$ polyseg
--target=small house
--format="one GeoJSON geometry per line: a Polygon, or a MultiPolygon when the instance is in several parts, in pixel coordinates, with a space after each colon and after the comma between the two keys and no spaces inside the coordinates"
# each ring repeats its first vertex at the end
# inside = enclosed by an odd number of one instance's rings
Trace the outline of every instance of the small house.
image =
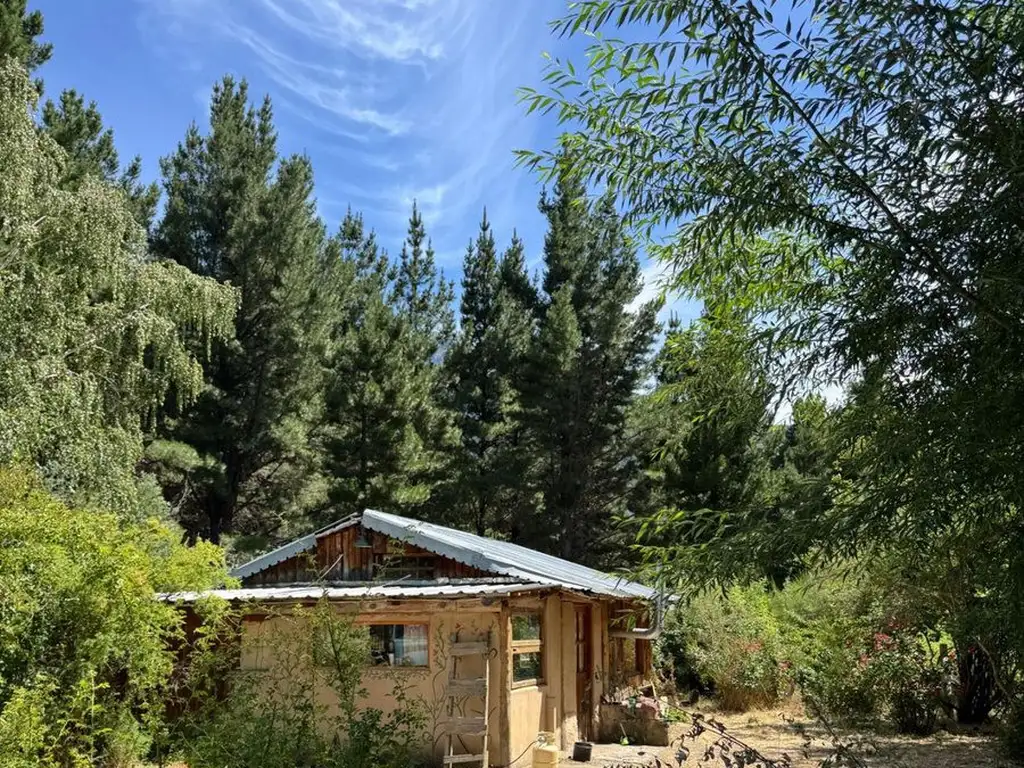
{"type": "MultiPolygon", "coordinates": [[[[651,642],[659,631],[656,593],[648,587],[521,546],[391,514],[369,510],[302,537],[233,570],[242,588],[214,591],[224,598],[254,606],[253,614],[245,619],[242,632],[273,632],[260,605],[275,604],[281,609],[328,599],[368,628],[372,649],[364,682],[368,706],[389,710],[389,687],[371,667],[388,666],[400,673],[409,692],[431,704],[458,695],[458,713],[433,724],[433,749],[444,764],[531,766],[532,745],[542,731],[555,733],[555,744],[568,753],[576,741],[597,738],[603,699],[650,679],[652,663],[651,642]]],[[[241,664],[252,663],[243,652],[241,664]]]]}

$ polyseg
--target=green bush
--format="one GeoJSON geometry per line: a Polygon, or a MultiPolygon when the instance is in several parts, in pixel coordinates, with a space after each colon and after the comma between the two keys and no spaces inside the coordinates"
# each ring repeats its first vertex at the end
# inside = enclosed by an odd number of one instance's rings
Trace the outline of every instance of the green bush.
{"type": "Polygon", "coordinates": [[[155,600],[156,591],[203,588],[226,577],[221,549],[208,545],[181,547],[178,535],[157,523],[125,526],[113,514],[70,508],[42,490],[30,472],[0,468],[0,767],[127,766],[142,756],[161,727],[164,694],[175,659],[170,643],[181,634],[181,615],[174,607],[155,600]]]}
{"type": "Polygon", "coordinates": [[[1015,759],[1019,759],[1024,753],[1024,699],[1019,699],[1010,704],[1003,726],[1002,733],[1004,747],[1008,755],[1015,759]]]}
{"type": "Polygon", "coordinates": [[[696,687],[712,692],[724,709],[741,710],[774,704],[786,690],[787,678],[780,654],[781,646],[778,624],[772,612],[769,595],[763,583],[746,587],[732,587],[725,596],[709,593],[694,600],[669,621],[660,644],[660,652],[674,668],[674,673],[682,685],[697,683],[696,687]]]}
{"type": "Polygon", "coordinates": [[[955,687],[955,664],[951,655],[937,654],[938,637],[924,626],[890,614],[896,600],[882,582],[862,573],[856,579],[841,572],[810,572],[778,591],[762,583],[729,589],[725,594],[709,594],[696,599],[668,618],[658,648],[662,669],[672,676],[679,691],[695,690],[715,695],[721,708],[738,710],[771,705],[796,685],[812,710],[838,722],[854,725],[887,720],[901,733],[926,733],[934,730],[938,713],[955,687]]]}
{"type": "MultiPolygon", "coordinates": [[[[180,730],[182,755],[193,768],[359,768],[372,765],[382,768],[407,768],[423,758],[422,751],[428,744],[425,705],[410,698],[399,676],[394,679],[393,697],[396,707],[391,713],[357,706],[364,694],[360,681],[369,655],[368,635],[325,601],[312,610],[299,608],[286,613],[267,612],[274,631],[259,636],[259,657],[271,660],[261,669],[240,669],[236,663],[227,681],[229,694],[222,700],[209,695],[186,717],[187,725],[180,730]]],[[[229,664],[237,659],[238,646],[212,644],[202,651],[212,657],[194,662],[193,669],[223,669],[222,655],[227,654],[229,664]]],[[[237,640],[251,643],[243,634],[237,640]]]]}
{"type": "Polygon", "coordinates": [[[859,663],[861,645],[870,628],[871,601],[862,583],[819,572],[811,572],[772,595],[772,606],[779,623],[787,666],[804,696],[813,700],[814,705],[829,714],[842,713],[843,720],[854,721],[872,718],[880,704],[863,667],[859,663]]]}
{"type": "Polygon", "coordinates": [[[934,730],[940,706],[952,691],[955,666],[950,655],[937,654],[938,636],[924,627],[891,614],[895,597],[871,578],[841,578],[835,574],[811,573],[774,595],[773,605],[780,622],[787,655],[803,695],[815,710],[832,719],[852,724],[886,718],[899,732],[921,734],[934,730]]]}

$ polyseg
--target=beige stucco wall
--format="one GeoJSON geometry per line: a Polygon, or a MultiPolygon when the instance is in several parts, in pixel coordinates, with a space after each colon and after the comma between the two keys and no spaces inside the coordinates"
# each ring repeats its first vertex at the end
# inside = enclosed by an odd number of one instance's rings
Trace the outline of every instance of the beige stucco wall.
{"type": "Polygon", "coordinates": [[[510,730],[511,757],[514,766],[518,767],[531,765],[531,746],[536,740],[538,732],[544,730],[545,700],[546,686],[532,686],[513,689],[511,697],[510,730]]]}
{"type": "MultiPolygon", "coordinates": [[[[576,661],[575,608],[583,599],[555,593],[545,597],[520,597],[486,603],[479,600],[421,601],[385,601],[338,604],[337,610],[351,614],[357,623],[426,624],[429,628],[429,668],[368,668],[361,680],[367,694],[360,704],[390,712],[395,706],[394,685],[400,681],[410,698],[422,703],[429,715],[425,747],[440,755],[448,743],[440,724],[447,717],[445,688],[454,663],[449,651],[450,638],[457,634],[460,640],[490,639],[493,650],[489,662],[490,694],[486,704],[489,720],[488,752],[491,764],[504,766],[512,763],[518,768],[531,765],[531,747],[540,731],[553,731],[562,750],[568,753],[579,735],[576,707],[576,661]],[[543,680],[537,685],[514,685],[512,679],[510,636],[511,616],[519,611],[537,611],[543,614],[543,680]]],[[[245,623],[242,663],[244,669],[267,669],[274,665],[272,633],[286,632],[291,620],[279,617],[245,623]]],[[[609,645],[607,638],[608,607],[598,601],[591,601],[591,640],[594,664],[592,701],[597,708],[603,688],[603,670],[607,669],[609,645]]],[[[482,677],[484,661],[477,656],[459,659],[459,677],[482,677]]],[[[463,701],[460,715],[471,717],[482,715],[486,703],[478,698],[463,701]]],[[[466,737],[455,743],[455,752],[477,752],[480,747],[478,738],[466,737]]],[[[317,692],[317,701],[329,707],[337,705],[332,691],[325,687],[317,692]]]]}
{"type": "MultiPolygon", "coordinates": [[[[401,684],[410,698],[423,704],[428,717],[425,747],[438,754],[448,745],[439,723],[448,717],[446,687],[454,662],[449,652],[450,637],[457,634],[460,640],[483,640],[491,633],[492,645],[496,643],[499,604],[487,605],[475,600],[424,603],[420,601],[341,604],[337,610],[352,614],[357,624],[426,624],[429,628],[429,668],[368,667],[362,678],[362,685],[366,692],[359,704],[389,712],[397,706],[394,695],[396,683],[401,684]]],[[[289,617],[277,616],[260,621],[245,621],[241,665],[243,669],[264,670],[282,662],[274,658],[272,637],[287,633],[295,620],[289,617]]],[[[498,690],[493,681],[502,679],[497,653],[489,661],[491,683],[488,710],[492,725],[489,730],[488,751],[492,762],[498,764],[503,748],[500,730],[494,727],[498,704],[498,690]]],[[[459,677],[482,677],[484,660],[479,657],[459,658],[459,677]]],[[[477,717],[482,716],[485,704],[480,697],[460,701],[462,716],[477,717]]],[[[321,686],[316,693],[316,701],[330,708],[337,706],[337,699],[328,686],[321,686]]],[[[480,745],[478,737],[461,737],[463,743],[456,742],[454,751],[479,751],[480,745]]],[[[277,608],[276,612],[287,612],[288,608],[277,608]]]]}

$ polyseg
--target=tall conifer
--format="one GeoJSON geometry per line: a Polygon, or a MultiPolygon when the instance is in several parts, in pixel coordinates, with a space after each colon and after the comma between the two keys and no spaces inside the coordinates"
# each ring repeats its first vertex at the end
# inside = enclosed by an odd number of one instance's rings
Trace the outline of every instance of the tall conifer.
{"type": "Polygon", "coordinates": [[[432,434],[422,429],[435,409],[432,377],[416,350],[423,351],[422,336],[416,337],[405,313],[414,302],[397,306],[392,303],[391,266],[376,244],[374,233],[365,231],[362,218],[349,212],[341,226],[342,260],[353,277],[350,294],[333,325],[326,387],[327,409],[322,438],[330,487],[329,505],[321,517],[324,521],[372,507],[401,512],[415,511],[429,500],[436,481],[432,473],[440,460],[432,434]]]}
{"type": "Polygon", "coordinates": [[[609,197],[590,205],[581,184],[569,176],[560,177],[552,196],[542,198],[541,208],[550,223],[545,241],[543,295],[538,304],[539,331],[529,354],[521,384],[523,416],[530,444],[532,479],[541,501],[532,518],[523,522],[523,534],[535,545],[582,563],[600,563],[615,541],[610,535],[615,517],[626,512],[627,492],[643,474],[626,426],[626,410],[644,376],[656,329],[656,304],[647,304],[634,313],[628,309],[642,288],[639,262],[609,197]]]}
{"type": "Polygon", "coordinates": [[[208,135],[193,125],[176,151],[162,161],[167,207],[153,240],[157,255],[179,261],[197,273],[237,286],[241,296],[233,343],[213,347],[206,391],[196,406],[180,415],[172,434],[214,459],[211,470],[198,481],[191,535],[204,535],[215,541],[232,526],[253,533],[274,532],[318,502],[321,488],[309,439],[311,425],[320,418],[322,388],[319,363],[326,337],[327,303],[323,270],[329,242],[313,208],[311,167],[304,156],[278,160],[270,100],[256,108],[249,104],[246,82],[236,83],[229,76],[213,90],[208,135]]]}
{"type": "Polygon", "coordinates": [[[494,238],[485,211],[475,243],[470,243],[464,260],[458,337],[447,360],[448,377],[452,385],[452,401],[461,436],[458,470],[452,478],[456,486],[452,501],[466,521],[478,534],[483,535],[491,525],[495,506],[501,491],[497,464],[497,442],[506,425],[505,408],[508,385],[502,366],[502,340],[499,335],[498,316],[499,267],[494,238]]]}

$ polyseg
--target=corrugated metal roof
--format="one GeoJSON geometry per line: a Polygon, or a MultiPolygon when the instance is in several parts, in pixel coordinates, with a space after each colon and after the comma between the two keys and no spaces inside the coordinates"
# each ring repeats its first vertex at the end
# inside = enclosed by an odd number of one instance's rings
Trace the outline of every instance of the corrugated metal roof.
{"type": "Polygon", "coordinates": [[[293,556],[315,547],[317,533],[311,533],[275,549],[231,570],[230,574],[237,578],[244,578],[264,570],[293,556]]]}
{"type": "Polygon", "coordinates": [[[323,537],[359,524],[361,515],[352,515],[352,516],[331,524],[315,532],[315,536],[318,540],[323,537]]]}
{"type": "Polygon", "coordinates": [[[357,525],[360,521],[360,515],[353,515],[340,521],[331,524],[321,529],[275,549],[231,570],[230,574],[237,578],[243,578],[264,570],[297,554],[314,548],[317,540],[332,533],[357,525]]]}
{"type": "Polygon", "coordinates": [[[202,597],[218,597],[231,601],[282,602],[318,600],[324,597],[329,599],[400,598],[423,598],[481,596],[499,596],[545,589],[550,585],[535,583],[507,583],[416,585],[386,584],[382,583],[347,587],[320,586],[268,587],[211,590],[200,592],[163,593],[158,598],[167,602],[193,602],[202,597]]]}
{"type": "Polygon", "coordinates": [[[315,548],[317,538],[360,523],[367,528],[490,573],[500,574],[528,583],[555,586],[614,597],[653,599],[657,597],[655,590],[624,578],[614,576],[518,545],[434,524],[368,509],[360,516],[350,517],[293,541],[232,570],[231,574],[238,578],[245,578],[300,553],[315,548]]]}
{"type": "Polygon", "coordinates": [[[616,597],[654,599],[657,595],[656,591],[641,584],[617,577],[518,545],[484,537],[442,526],[368,509],[363,512],[362,526],[488,572],[502,574],[523,580],[562,586],[573,589],[616,597]]]}

